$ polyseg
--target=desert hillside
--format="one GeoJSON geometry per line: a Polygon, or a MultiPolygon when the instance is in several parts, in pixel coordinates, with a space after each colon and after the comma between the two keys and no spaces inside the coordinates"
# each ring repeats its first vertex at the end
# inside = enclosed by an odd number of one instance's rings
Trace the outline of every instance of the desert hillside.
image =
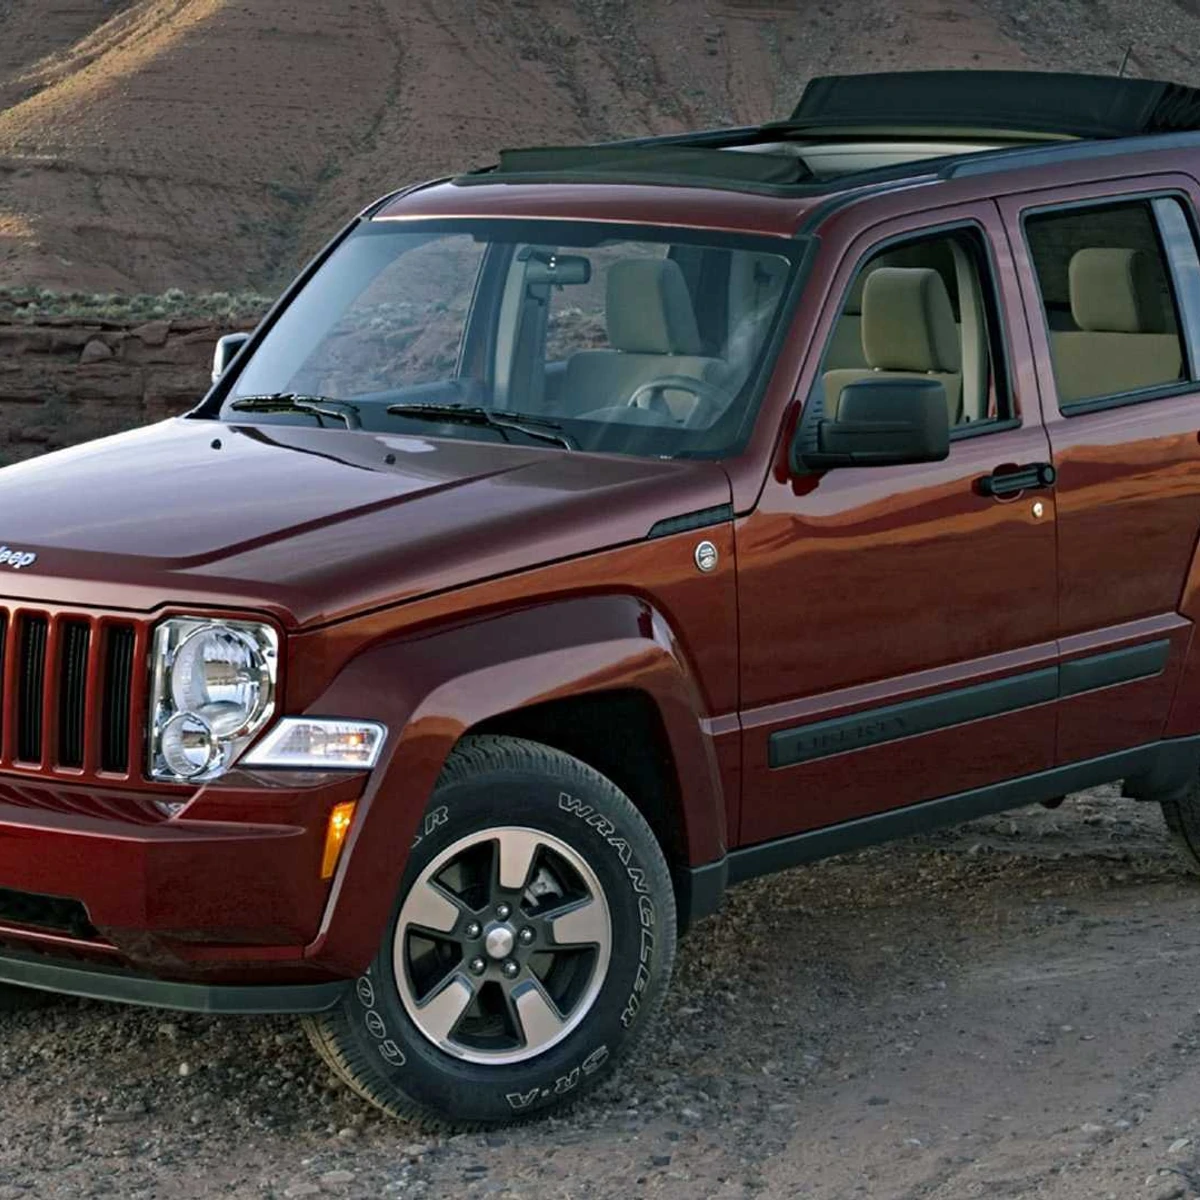
{"type": "Polygon", "coordinates": [[[489,161],[498,147],[515,143],[592,139],[770,118],[787,112],[810,75],[829,71],[948,65],[1060,67],[1112,71],[1132,44],[1131,72],[1200,80],[1193,49],[1200,46],[1200,5],[1191,0],[825,0],[150,0],[0,0],[0,287],[25,285],[88,290],[273,288],[355,208],[399,183],[489,161]]]}

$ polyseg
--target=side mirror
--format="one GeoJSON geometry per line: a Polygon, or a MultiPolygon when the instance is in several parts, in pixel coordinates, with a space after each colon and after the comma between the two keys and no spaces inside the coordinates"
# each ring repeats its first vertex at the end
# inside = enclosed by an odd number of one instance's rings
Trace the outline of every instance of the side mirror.
{"type": "Polygon", "coordinates": [[[250,333],[237,333],[220,337],[215,346],[212,369],[212,384],[217,383],[233,360],[250,338],[250,333]]]}
{"type": "Polygon", "coordinates": [[[940,461],[948,458],[950,429],[945,386],[936,380],[917,377],[912,379],[881,378],[860,380],[843,387],[839,400],[836,419],[821,419],[818,425],[815,448],[808,448],[798,456],[805,466],[822,469],[839,466],[875,466],[940,461]]]}

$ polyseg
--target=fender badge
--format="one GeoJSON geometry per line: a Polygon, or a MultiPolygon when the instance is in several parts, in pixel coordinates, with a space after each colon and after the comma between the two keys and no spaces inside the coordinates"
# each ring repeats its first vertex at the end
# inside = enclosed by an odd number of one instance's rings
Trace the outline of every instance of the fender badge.
{"type": "Polygon", "coordinates": [[[33,565],[37,560],[38,555],[33,552],[12,549],[6,545],[0,545],[0,566],[7,566],[16,571],[33,565]]]}
{"type": "Polygon", "coordinates": [[[706,540],[697,545],[694,554],[694,558],[696,565],[701,572],[708,573],[715,569],[719,561],[719,553],[713,542],[706,540]]]}

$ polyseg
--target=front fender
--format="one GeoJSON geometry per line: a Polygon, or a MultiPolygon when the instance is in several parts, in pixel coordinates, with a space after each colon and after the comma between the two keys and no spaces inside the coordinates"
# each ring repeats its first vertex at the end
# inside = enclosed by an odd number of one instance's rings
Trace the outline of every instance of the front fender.
{"type": "Polygon", "coordinates": [[[308,712],[383,720],[389,728],[389,744],[365,791],[333,885],[319,934],[306,953],[332,968],[358,974],[376,952],[420,823],[445,761],[463,734],[487,719],[554,699],[615,690],[641,690],[656,703],[679,774],[684,843],[690,865],[700,865],[720,859],[726,847],[725,806],[717,759],[698,684],[667,620],[644,601],[626,594],[577,598],[511,612],[430,634],[412,636],[375,646],[351,661],[308,712]]]}

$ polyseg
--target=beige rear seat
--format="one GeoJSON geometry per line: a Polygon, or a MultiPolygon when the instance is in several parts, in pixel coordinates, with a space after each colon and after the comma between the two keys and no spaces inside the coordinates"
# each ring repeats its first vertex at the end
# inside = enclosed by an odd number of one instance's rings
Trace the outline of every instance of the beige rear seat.
{"type": "Polygon", "coordinates": [[[826,404],[829,415],[835,419],[842,389],[851,383],[868,378],[893,378],[913,376],[936,379],[945,386],[950,425],[957,425],[961,410],[962,378],[959,334],[943,279],[936,269],[881,267],[869,272],[863,294],[862,343],[868,369],[836,369],[825,372],[826,404]]]}
{"type": "Polygon", "coordinates": [[[1084,399],[1118,394],[1165,384],[1181,379],[1183,363],[1178,336],[1167,331],[1162,297],[1155,284],[1153,265],[1142,251],[1116,248],[1087,248],[1076,252],[1070,263],[1070,304],[1077,331],[1054,331],[1050,332],[1060,404],[1067,404],[1084,399]]]}

